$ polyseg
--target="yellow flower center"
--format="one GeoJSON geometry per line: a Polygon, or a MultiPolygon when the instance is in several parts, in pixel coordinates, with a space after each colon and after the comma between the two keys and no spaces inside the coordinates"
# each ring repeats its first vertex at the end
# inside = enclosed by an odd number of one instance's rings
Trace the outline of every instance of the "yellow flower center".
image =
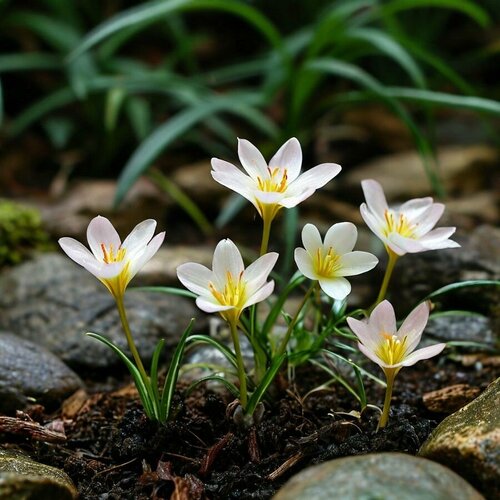
{"type": "Polygon", "coordinates": [[[384,332],[381,334],[383,338],[375,353],[382,361],[388,365],[394,365],[400,363],[405,357],[407,346],[407,339],[406,335],[401,341],[396,335],[392,335],[384,332]]]}
{"type": "Polygon", "coordinates": [[[236,281],[230,271],[227,271],[226,276],[226,282],[222,291],[219,291],[211,281],[209,284],[209,288],[212,294],[221,305],[228,306],[232,306],[236,309],[241,310],[246,300],[246,295],[245,291],[246,285],[242,279],[243,271],[240,274],[236,281]]]}
{"type": "Polygon", "coordinates": [[[385,236],[387,236],[391,233],[396,232],[402,236],[408,238],[415,238],[415,231],[417,224],[413,224],[409,222],[407,217],[401,213],[396,217],[396,214],[392,211],[386,209],[384,214],[386,225],[384,232],[385,236]]]}
{"type": "Polygon", "coordinates": [[[126,249],[119,247],[115,253],[112,243],[107,250],[106,246],[102,242],[101,247],[103,254],[103,258],[104,262],[108,264],[110,263],[114,263],[123,261],[126,253],[126,249]]]}
{"type": "Polygon", "coordinates": [[[335,253],[332,247],[329,247],[328,251],[325,253],[324,249],[318,248],[313,262],[314,268],[317,275],[322,277],[329,278],[333,277],[340,268],[340,255],[335,253]]]}
{"type": "Polygon", "coordinates": [[[257,180],[258,186],[261,191],[270,192],[274,192],[283,193],[287,188],[287,184],[288,178],[287,169],[282,169],[278,167],[271,170],[271,168],[267,167],[269,174],[269,178],[263,179],[258,175],[257,180]]]}

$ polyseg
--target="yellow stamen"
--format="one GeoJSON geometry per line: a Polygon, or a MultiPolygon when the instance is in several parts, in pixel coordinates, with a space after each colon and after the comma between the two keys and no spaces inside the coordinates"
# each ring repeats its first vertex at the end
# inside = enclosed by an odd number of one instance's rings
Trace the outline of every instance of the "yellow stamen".
{"type": "Polygon", "coordinates": [[[274,192],[283,193],[287,188],[288,182],[287,184],[288,178],[287,169],[281,169],[277,167],[271,170],[269,166],[268,168],[269,178],[263,179],[258,175],[257,180],[258,186],[261,191],[268,192],[274,192]],[[281,179],[279,177],[280,172],[282,172],[281,179]]]}
{"type": "Polygon", "coordinates": [[[396,219],[396,215],[393,211],[386,209],[384,215],[385,220],[386,224],[384,231],[385,236],[387,236],[391,233],[396,232],[400,234],[401,236],[409,238],[415,238],[415,231],[418,224],[414,224],[410,223],[408,219],[403,213],[399,213],[396,219]]]}
{"type": "Polygon", "coordinates": [[[340,267],[340,256],[334,252],[333,248],[330,246],[326,254],[322,248],[318,248],[315,256],[314,263],[313,263],[316,274],[322,277],[329,278],[334,277],[336,272],[340,267]]]}
{"type": "Polygon", "coordinates": [[[226,282],[222,291],[218,290],[212,282],[209,283],[209,288],[212,294],[221,305],[227,306],[227,305],[235,307],[235,309],[241,309],[246,301],[245,282],[242,280],[243,270],[235,281],[230,271],[227,271],[226,276],[226,282]]]}
{"type": "Polygon", "coordinates": [[[388,365],[394,365],[399,363],[404,360],[407,348],[407,339],[406,335],[401,341],[396,335],[392,335],[382,331],[381,335],[383,339],[379,345],[375,353],[382,361],[388,365]]]}
{"type": "Polygon", "coordinates": [[[101,243],[101,247],[103,254],[103,258],[104,262],[108,264],[110,263],[114,263],[123,261],[126,253],[126,249],[119,247],[116,253],[116,255],[112,243],[109,247],[109,249],[107,249],[104,243],[101,243]]]}

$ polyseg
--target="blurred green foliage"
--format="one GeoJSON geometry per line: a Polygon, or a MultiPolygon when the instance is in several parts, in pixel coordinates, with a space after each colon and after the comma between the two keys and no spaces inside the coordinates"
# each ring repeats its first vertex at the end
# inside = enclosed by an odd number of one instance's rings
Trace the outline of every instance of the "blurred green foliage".
{"type": "Polygon", "coordinates": [[[500,103],[475,96],[480,92],[462,72],[474,70],[470,57],[480,49],[462,50],[452,58],[443,42],[457,25],[481,32],[497,15],[493,7],[470,0],[322,0],[307,1],[223,0],[151,0],[147,2],[42,0],[0,3],[0,42],[5,49],[0,57],[0,116],[4,116],[4,132],[13,139],[33,130],[45,135],[56,150],[79,149],[86,174],[120,172],[117,201],[121,201],[132,184],[167,150],[191,151],[188,161],[208,154],[227,158],[233,153],[236,135],[250,137],[269,153],[294,134],[306,148],[314,139],[318,123],[337,119],[342,109],[379,101],[404,122],[412,136],[434,190],[442,195],[441,183],[433,160],[434,146],[430,132],[433,110],[438,107],[457,107],[500,115],[500,103]],[[412,110],[418,109],[418,121],[412,110]]]}
{"type": "Polygon", "coordinates": [[[24,206],[20,204],[5,200],[0,199],[0,267],[21,262],[34,250],[46,250],[51,247],[48,236],[42,226],[42,222],[39,212],[35,209],[24,206]]]}

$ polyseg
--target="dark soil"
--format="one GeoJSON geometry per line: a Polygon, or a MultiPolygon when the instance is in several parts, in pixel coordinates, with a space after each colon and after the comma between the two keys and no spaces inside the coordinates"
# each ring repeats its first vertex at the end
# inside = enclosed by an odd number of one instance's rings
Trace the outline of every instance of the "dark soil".
{"type": "MultiPolygon", "coordinates": [[[[359,419],[355,413],[359,408],[353,397],[338,384],[324,391],[317,391],[303,399],[308,391],[326,382],[325,374],[307,368],[297,370],[296,383],[298,387],[287,386],[274,405],[266,403],[266,410],[260,424],[247,430],[239,429],[226,414],[230,396],[201,387],[184,401],[178,394],[176,419],[165,426],[158,426],[147,420],[137,400],[135,391],[129,387],[115,392],[102,391],[92,394],[70,418],[59,412],[49,417],[34,411],[32,417],[42,422],[63,418],[67,441],[64,445],[40,443],[21,443],[39,461],[62,468],[70,475],[84,499],[168,499],[175,491],[177,499],[269,499],[290,476],[309,465],[344,456],[384,451],[398,451],[414,454],[444,415],[430,413],[422,404],[422,394],[458,383],[466,383],[484,389],[495,377],[495,368],[489,367],[478,370],[443,357],[439,360],[425,361],[400,373],[396,382],[390,420],[386,429],[377,432],[378,411],[368,408],[359,419]]],[[[381,405],[384,393],[380,386],[368,381],[366,388],[369,402],[381,405]]]]}

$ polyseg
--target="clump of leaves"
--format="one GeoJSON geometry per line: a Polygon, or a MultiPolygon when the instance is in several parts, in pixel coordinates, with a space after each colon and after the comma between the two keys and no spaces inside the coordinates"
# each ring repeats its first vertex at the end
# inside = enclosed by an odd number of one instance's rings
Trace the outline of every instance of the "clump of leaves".
{"type": "Polygon", "coordinates": [[[49,238],[43,227],[39,212],[35,209],[13,202],[0,199],[0,267],[21,262],[34,250],[47,250],[50,246],[49,238]]]}

